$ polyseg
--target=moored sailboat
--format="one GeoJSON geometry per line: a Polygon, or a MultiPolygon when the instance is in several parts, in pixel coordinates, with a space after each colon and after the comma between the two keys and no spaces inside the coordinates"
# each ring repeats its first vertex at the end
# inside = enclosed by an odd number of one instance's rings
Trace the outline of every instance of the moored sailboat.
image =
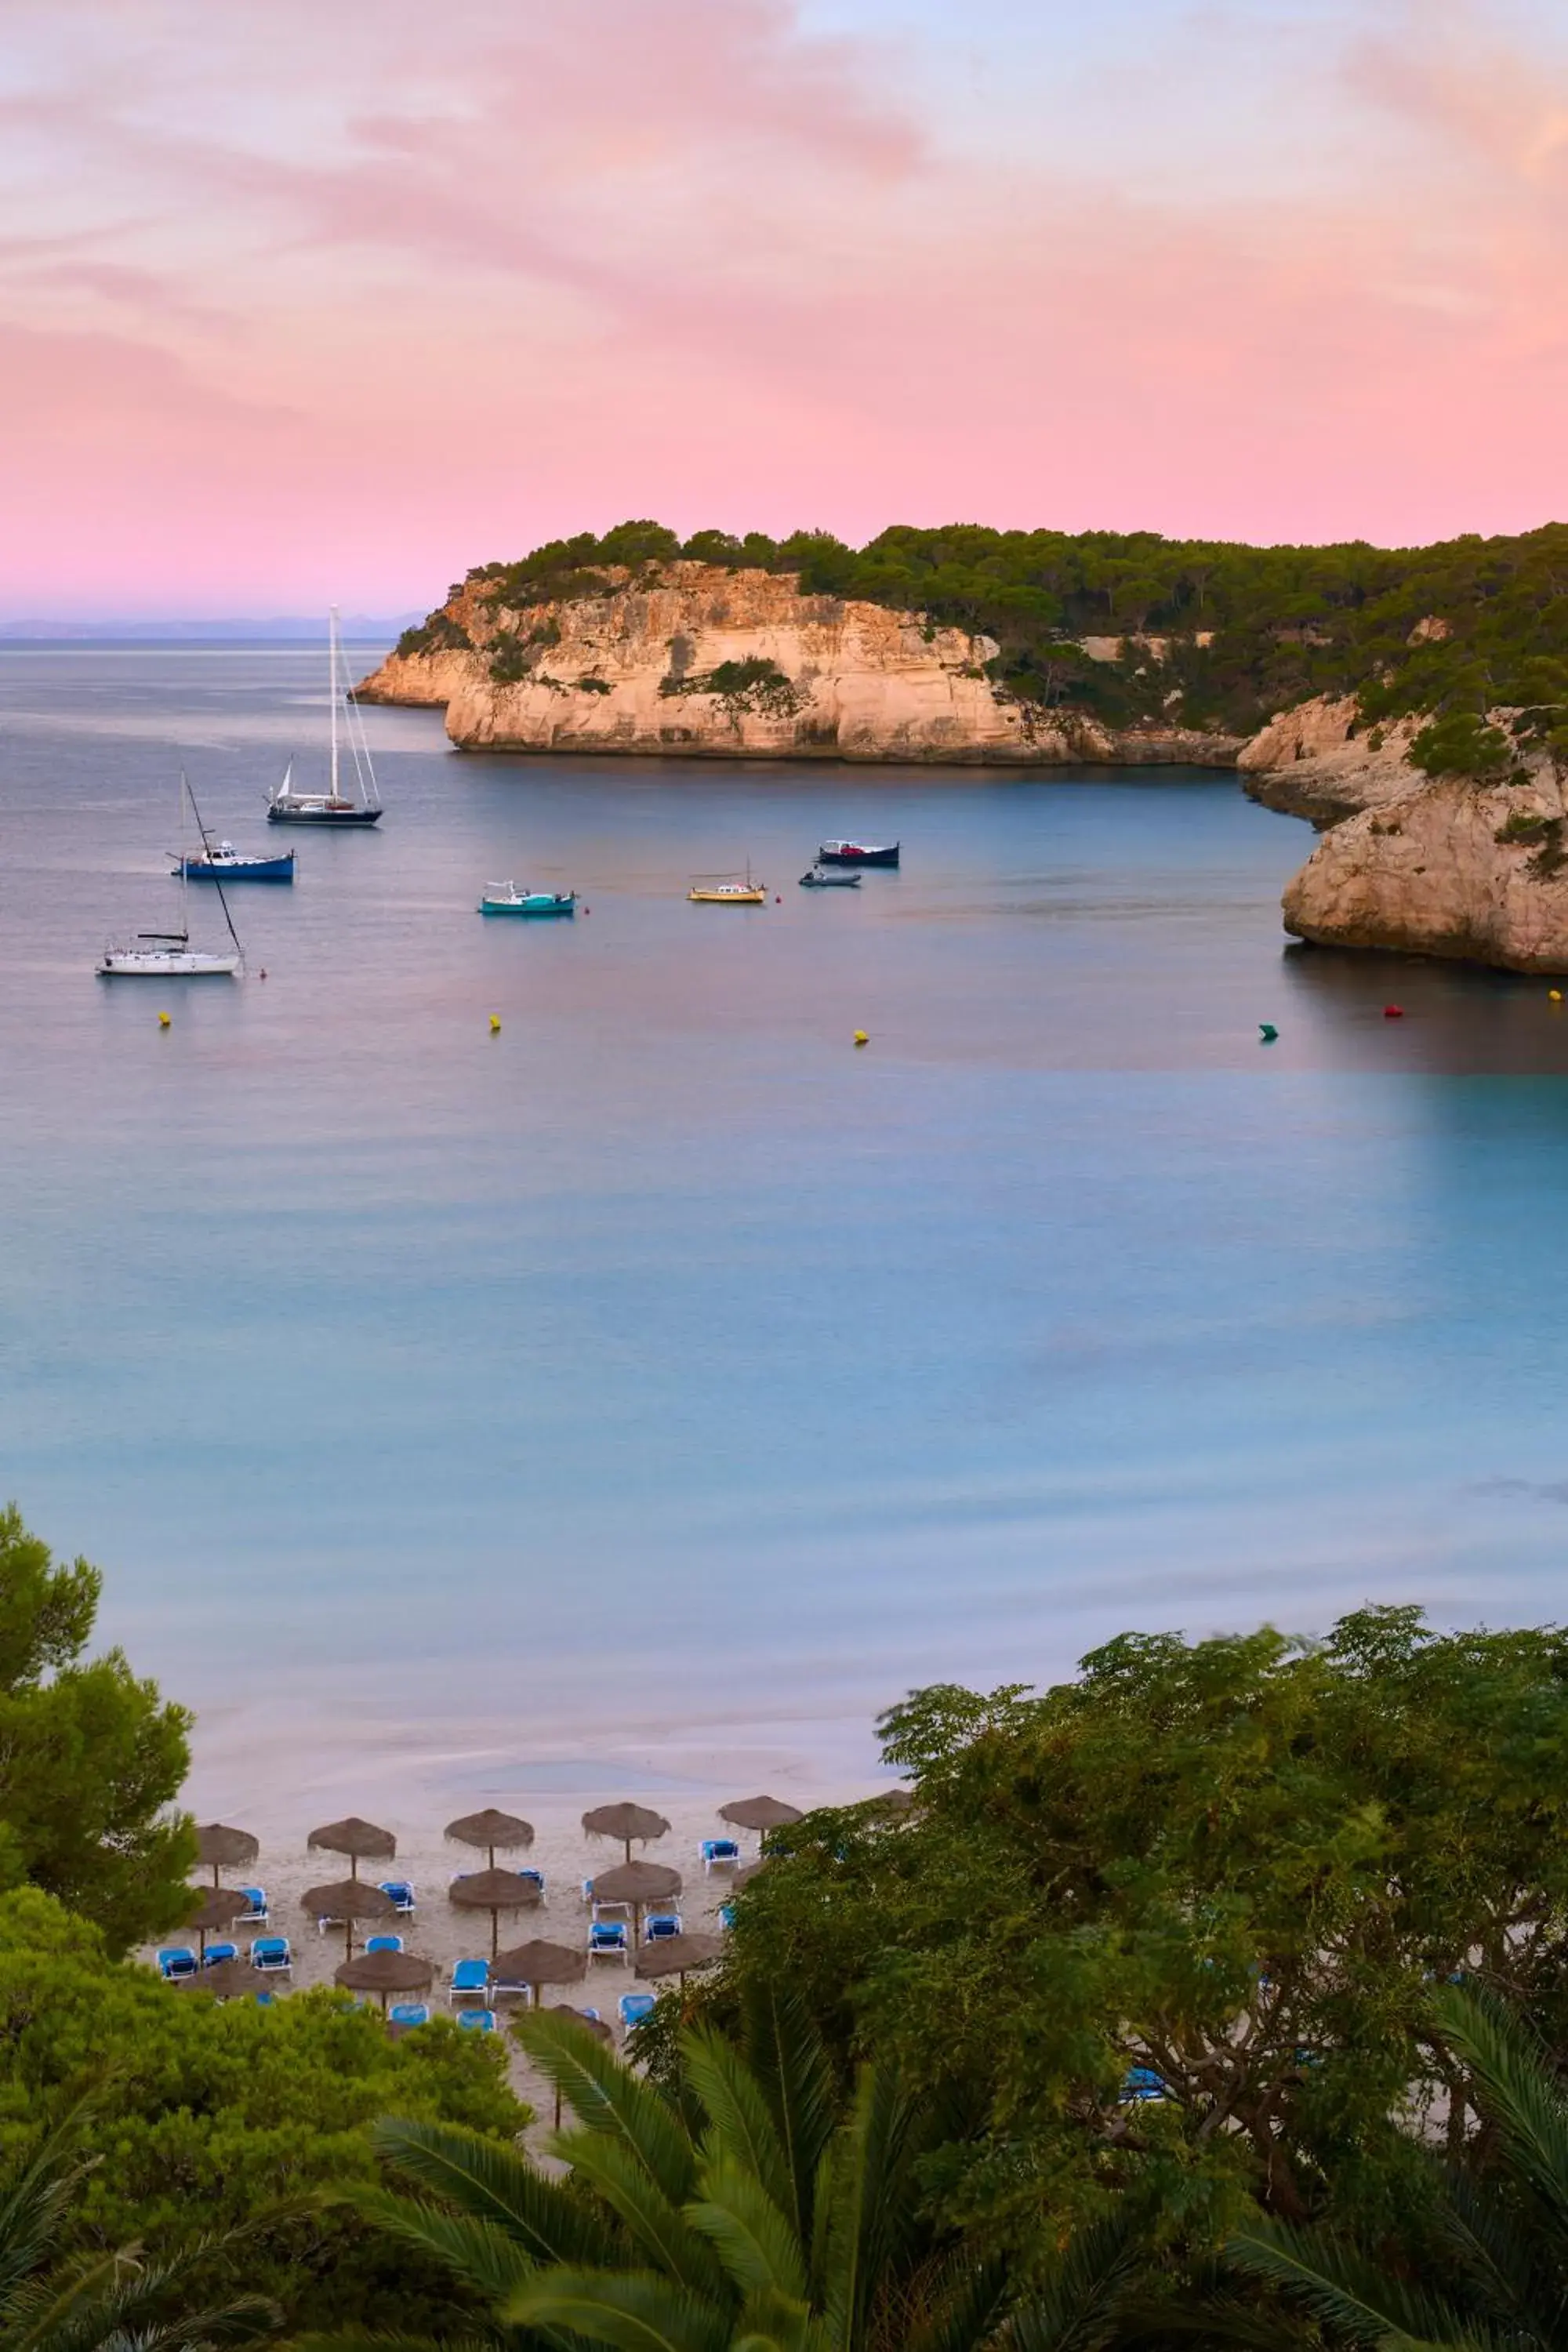
{"type": "Polygon", "coordinates": [[[383,813],[363,719],[351,691],[342,655],[337,608],[332,607],[329,623],[330,709],[331,717],[329,782],[326,793],[299,793],[293,787],[293,760],[289,759],[281,782],[268,799],[268,822],[363,827],[377,824],[383,813]],[[344,791],[340,751],[339,696],[345,698],[347,746],[353,771],[353,791],[344,791]]]}

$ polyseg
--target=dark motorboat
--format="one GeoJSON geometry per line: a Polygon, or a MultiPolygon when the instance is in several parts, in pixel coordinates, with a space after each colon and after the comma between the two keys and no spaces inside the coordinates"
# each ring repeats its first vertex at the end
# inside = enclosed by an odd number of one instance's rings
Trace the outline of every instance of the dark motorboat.
{"type": "Polygon", "coordinates": [[[814,888],[837,887],[860,887],[861,876],[858,871],[832,870],[817,864],[799,877],[800,886],[814,888]]]}
{"type": "Polygon", "coordinates": [[[817,864],[826,866],[898,867],[900,860],[900,843],[880,845],[865,845],[850,841],[831,841],[821,844],[817,853],[817,864]]]}

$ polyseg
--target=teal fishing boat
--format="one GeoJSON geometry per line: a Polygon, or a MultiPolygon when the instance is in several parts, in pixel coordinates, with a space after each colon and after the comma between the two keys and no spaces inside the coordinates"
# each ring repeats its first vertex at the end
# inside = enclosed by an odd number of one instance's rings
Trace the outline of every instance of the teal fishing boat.
{"type": "Polygon", "coordinates": [[[576,894],[573,891],[519,890],[513,882],[489,886],[479,905],[479,910],[483,916],[571,917],[574,911],[576,894]]]}

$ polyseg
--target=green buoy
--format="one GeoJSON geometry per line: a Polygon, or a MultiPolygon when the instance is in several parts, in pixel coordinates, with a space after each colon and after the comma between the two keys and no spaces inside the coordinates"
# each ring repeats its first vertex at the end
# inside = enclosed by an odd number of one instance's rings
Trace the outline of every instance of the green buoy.
{"type": "Polygon", "coordinates": [[[1276,1042],[1279,1033],[1277,1027],[1268,1022],[1259,1023],[1260,1041],[1266,1043],[1276,1042]]]}

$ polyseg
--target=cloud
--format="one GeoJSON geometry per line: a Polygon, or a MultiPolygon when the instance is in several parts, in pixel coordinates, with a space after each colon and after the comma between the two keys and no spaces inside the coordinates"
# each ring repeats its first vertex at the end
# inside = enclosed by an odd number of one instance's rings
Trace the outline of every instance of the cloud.
{"type": "MultiPolygon", "coordinates": [[[[327,570],[347,600],[377,607],[434,596],[464,563],[628,510],[777,529],[804,519],[861,534],[895,517],[1134,526],[1253,536],[1412,539],[1463,528],[1518,528],[1563,506],[1558,444],[1567,323],[1568,79],[1520,25],[1348,0],[1263,18],[1242,70],[1229,18],[1190,16],[1128,76],[1068,41],[1018,47],[1015,88],[990,142],[942,105],[938,11],[918,74],[882,35],[821,37],[784,0],[582,0],[569,12],[536,0],[238,5],[216,17],[184,0],[72,0],[54,10],[15,0],[23,68],[6,96],[8,214],[30,230],[0,248],[0,320],[9,320],[37,446],[0,446],[0,485],[37,523],[10,532],[0,598],[34,606],[37,566],[70,550],[87,604],[114,596],[129,543],[104,515],[142,519],[136,578],[149,594],[297,602],[327,570]],[[1222,118],[1227,93],[1239,121],[1222,173],[1194,129],[1222,118]]],[[[1124,0],[1128,27],[1155,2],[1124,0]]]]}

